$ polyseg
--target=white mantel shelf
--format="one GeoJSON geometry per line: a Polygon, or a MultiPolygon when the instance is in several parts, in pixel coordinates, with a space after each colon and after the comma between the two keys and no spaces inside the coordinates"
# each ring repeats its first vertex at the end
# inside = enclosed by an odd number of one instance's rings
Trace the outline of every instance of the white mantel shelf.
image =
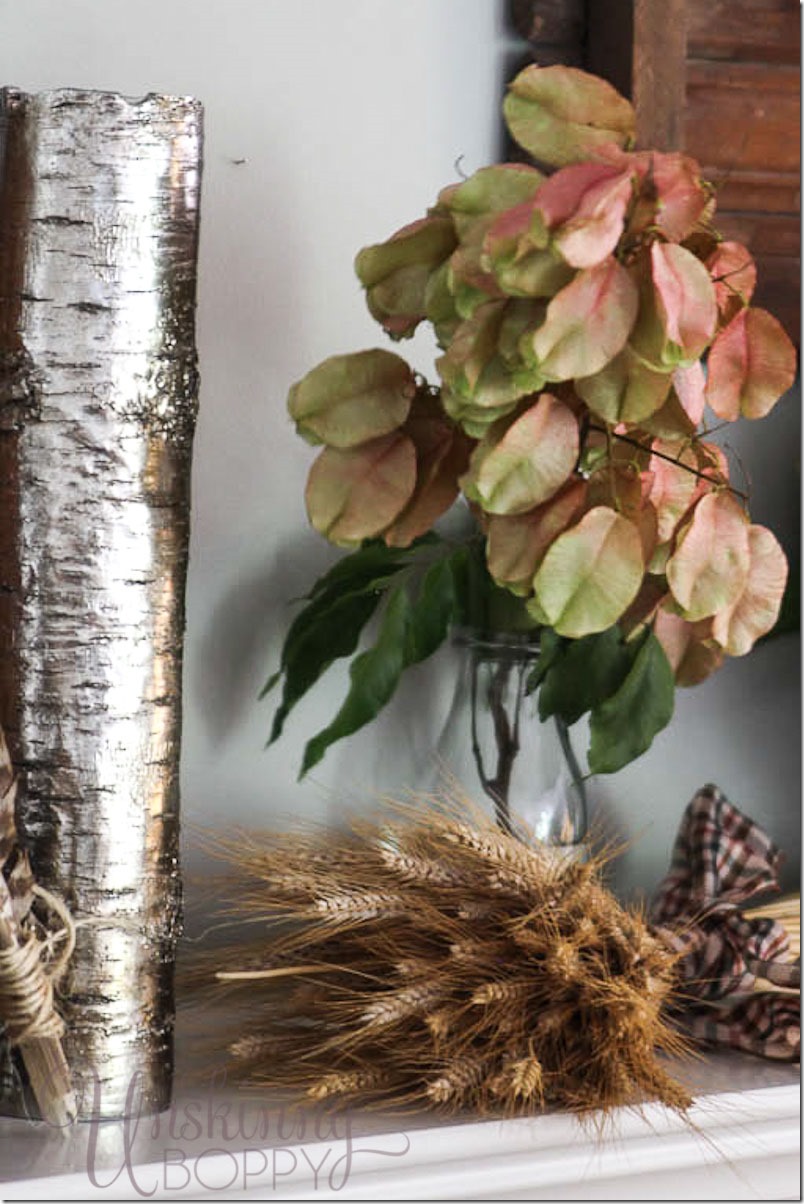
{"type": "Polygon", "coordinates": [[[552,1113],[528,1119],[436,1122],[430,1117],[354,1116],[334,1133],[316,1129],[312,1118],[282,1113],[267,1100],[236,1093],[219,1082],[196,1088],[180,1083],[174,1114],[163,1113],[153,1134],[151,1119],[142,1119],[126,1166],[124,1123],[111,1121],[97,1128],[97,1149],[90,1154],[91,1125],[80,1125],[66,1138],[25,1121],[0,1120],[0,1190],[3,1200],[249,1199],[254,1200],[753,1200],[800,1199],[800,1104],[798,1066],[773,1064],[746,1055],[717,1052],[681,1072],[697,1098],[686,1120],[653,1103],[640,1110],[618,1110],[601,1129],[592,1121],[583,1125],[566,1113],[552,1113]]]}

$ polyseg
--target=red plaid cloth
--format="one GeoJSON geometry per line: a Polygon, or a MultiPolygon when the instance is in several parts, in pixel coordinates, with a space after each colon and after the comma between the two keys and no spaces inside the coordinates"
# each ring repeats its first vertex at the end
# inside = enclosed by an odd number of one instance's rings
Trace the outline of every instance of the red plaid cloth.
{"type": "Polygon", "coordinates": [[[777,1059],[794,1060],[800,1058],[800,998],[779,992],[754,990],[758,977],[783,987],[800,988],[800,961],[788,961],[789,938],[778,921],[769,918],[747,919],[738,906],[759,892],[779,889],[777,874],[782,855],[762,829],[730,803],[716,786],[707,785],[698,792],[686,809],[674,846],[670,870],[656,893],[649,913],[652,926],[680,956],[679,967],[683,977],[684,1025],[695,1036],[707,1042],[725,1044],[777,1059]]]}

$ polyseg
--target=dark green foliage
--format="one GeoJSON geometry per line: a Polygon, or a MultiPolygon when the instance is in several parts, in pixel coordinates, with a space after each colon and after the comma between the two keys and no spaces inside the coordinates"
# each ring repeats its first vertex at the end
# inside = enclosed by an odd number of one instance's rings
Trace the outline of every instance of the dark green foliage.
{"type": "Polygon", "coordinates": [[[444,643],[450,627],[461,620],[460,596],[470,554],[464,546],[453,548],[430,534],[401,552],[372,540],[343,558],[317,582],[288,632],[282,651],[280,669],[267,681],[262,697],[284,678],[282,699],[276,711],[269,743],[277,739],[293,706],[319,679],[336,658],[352,655],[370,618],[384,604],[374,645],[356,655],[350,667],[350,684],[347,696],[334,720],[306,744],[301,776],[320,761],[331,744],[353,733],[376,717],[392,696],[404,669],[426,659],[444,643]]]}
{"type": "Polygon", "coordinates": [[[605,631],[575,640],[564,640],[561,650],[544,676],[538,700],[540,718],[544,720],[553,715],[561,716],[569,726],[574,724],[585,714],[614,693],[622,683],[636,655],[636,646],[623,641],[620,629],[615,625],[605,631]]]}
{"type": "Polygon", "coordinates": [[[307,742],[300,777],[320,761],[331,744],[352,734],[374,718],[389,700],[395,690],[405,665],[406,638],[410,625],[411,602],[404,587],[395,587],[388,602],[375,645],[355,658],[350,667],[350,689],[344,702],[332,723],[307,742]]]}
{"type": "Polygon", "coordinates": [[[617,625],[604,631],[576,640],[563,639],[550,629],[541,631],[541,654],[529,681],[529,690],[539,688],[539,715],[543,721],[555,715],[571,726],[588,712],[590,716],[591,743],[588,756],[590,773],[613,773],[647,750],[656,734],[665,727],[672,715],[675,689],[673,674],[662,647],[651,631],[626,642],[617,625]]]}
{"type": "Polygon", "coordinates": [[[377,608],[385,590],[404,563],[399,554],[378,543],[369,543],[339,561],[319,579],[308,597],[307,604],[291,624],[283,646],[280,669],[268,680],[261,694],[262,698],[284,677],[282,700],[275,715],[269,743],[277,739],[292,708],[318,680],[335,659],[352,654],[357,646],[362,630],[377,608]]]}
{"type": "Polygon", "coordinates": [[[591,736],[589,763],[591,773],[614,773],[647,750],[656,734],[668,724],[673,714],[675,686],[673,672],[661,645],[653,633],[649,632],[642,643],[633,664],[619,689],[592,711],[590,724],[591,736]]]}
{"type": "MultiPolygon", "coordinates": [[[[336,659],[353,655],[372,616],[381,611],[374,644],[357,654],[350,665],[348,694],[333,721],[306,743],[300,777],[318,764],[331,744],[354,733],[375,718],[392,697],[405,669],[428,658],[446,641],[451,626],[467,624],[486,630],[517,629],[522,603],[492,581],[485,566],[482,545],[450,545],[431,533],[404,550],[390,549],[375,539],[346,555],[318,580],[290,627],[284,643],[279,670],[267,681],[262,697],[283,678],[282,698],[275,714],[269,742],[277,740],[292,709],[336,659]]],[[[555,716],[570,726],[590,712],[589,768],[592,773],[613,773],[643,753],[673,714],[674,678],[660,643],[650,631],[626,641],[617,625],[602,632],[574,640],[559,636],[550,627],[539,630],[540,656],[528,682],[529,692],[539,688],[539,714],[542,721],[555,716]]]]}

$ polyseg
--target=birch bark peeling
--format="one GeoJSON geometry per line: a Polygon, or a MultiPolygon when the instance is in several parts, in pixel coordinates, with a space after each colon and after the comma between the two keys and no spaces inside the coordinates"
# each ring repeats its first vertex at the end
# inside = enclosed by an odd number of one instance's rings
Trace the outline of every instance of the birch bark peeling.
{"type": "Polygon", "coordinates": [[[197,369],[194,328],[202,111],[197,100],[151,95],[136,101],[115,94],[66,90],[27,95],[9,87],[0,92],[0,715],[19,774],[18,827],[39,882],[67,902],[79,929],[62,1008],[68,1031],[64,1043],[73,1074],[85,1088],[80,1115],[106,1117],[167,1107],[172,1073],[173,967],[180,912],[178,848],[182,641],[188,537],[190,460],[197,401],[197,369]]]}

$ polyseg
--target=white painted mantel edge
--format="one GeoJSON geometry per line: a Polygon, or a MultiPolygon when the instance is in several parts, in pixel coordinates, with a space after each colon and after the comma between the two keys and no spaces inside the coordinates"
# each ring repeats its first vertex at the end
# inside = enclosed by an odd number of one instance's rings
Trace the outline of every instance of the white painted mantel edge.
{"type": "Polygon", "coordinates": [[[136,1177],[140,1190],[120,1177],[113,1187],[93,1187],[85,1173],[3,1183],[3,1200],[142,1199],[146,1191],[151,1199],[351,1200],[658,1199],[800,1199],[800,1092],[797,1084],[699,1096],[686,1121],[658,1105],[616,1112],[601,1135],[592,1123],[584,1126],[568,1114],[553,1114],[532,1119],[448,1124],[353,1137],[351,1151],[345,1140],[235,1152],[210,1150],[181,1168],[173,1167],[167,1181],[163,1162],[138,1166],[136,1177]],[[328,1176],[337,1164],[337,1176],[331,1183],[328,1176]]]}

